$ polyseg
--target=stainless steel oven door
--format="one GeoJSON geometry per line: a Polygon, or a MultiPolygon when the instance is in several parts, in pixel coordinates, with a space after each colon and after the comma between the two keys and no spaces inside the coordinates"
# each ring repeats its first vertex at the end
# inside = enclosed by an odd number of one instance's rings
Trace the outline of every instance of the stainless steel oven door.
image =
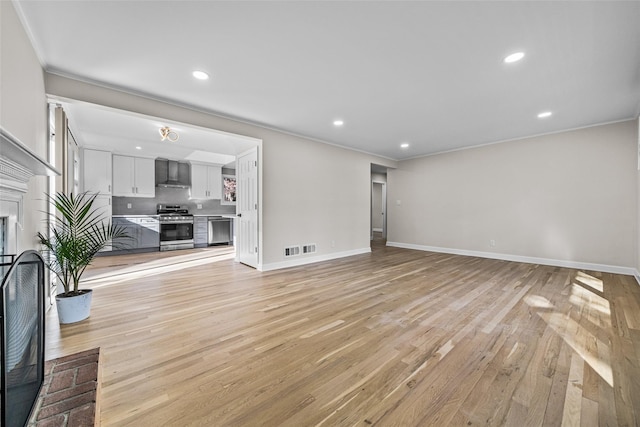
{"type": "Polygon", "coordinates": [[[160,222],[160,250],[168,250],[192,248],[194,247],[193,234],[193,222],[160,222]]]}

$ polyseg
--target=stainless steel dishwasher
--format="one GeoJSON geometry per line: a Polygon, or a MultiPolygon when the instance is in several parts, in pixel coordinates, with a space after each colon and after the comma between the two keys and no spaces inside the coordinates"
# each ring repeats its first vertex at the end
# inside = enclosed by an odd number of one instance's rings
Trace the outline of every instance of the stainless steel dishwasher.
{"type": "Polygon", "coordinates": [[[208,219],[208,245],[228,244],[233,244],[232,224],[232,219],[219,216],[210,216],[208,219]]]}

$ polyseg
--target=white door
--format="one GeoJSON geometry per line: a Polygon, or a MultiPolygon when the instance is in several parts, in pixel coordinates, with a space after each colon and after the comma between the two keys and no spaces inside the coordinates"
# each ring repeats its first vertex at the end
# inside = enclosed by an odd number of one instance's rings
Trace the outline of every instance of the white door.
{"type": "Polygon", "coordinates": [[[386,239],[386,184],[379,182],[372,182],[372,195],[371,199],[372,203],[371,210],[371,237],[373,240],[373,232],[381,232],[384,239],[386,239]]]}
{"type": "Polygon", "coordinates": [[[238,157],[236,169],[237,177],[237,254],[240,262],[253,267],[257,269],[258,263],[258,179],[257,156],[257,147],[238,157]]]}

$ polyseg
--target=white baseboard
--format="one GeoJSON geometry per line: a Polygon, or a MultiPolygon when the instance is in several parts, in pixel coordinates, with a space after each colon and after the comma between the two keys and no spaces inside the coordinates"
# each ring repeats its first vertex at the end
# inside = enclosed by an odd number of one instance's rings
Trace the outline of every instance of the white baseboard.
{"type": "Polygon", "coordinates": [[[292,267],[300,266],[320,262],[356,255],[372,252],[370,247],[363,248],[347,251],[338,252],[314,256],[304,256],[304,255],[292,257],[292,259],[280,262],[264,264],[258,266],[258,271],[269,271],[292,267]]]}
{"type": "Polygon", "coordinates": [[[477,257],[536,264],[570,268],[576,269],[596,271],[634,276],[640,285],[640,275],[637,269],[629,267],[571,261],[542,258],[487,252],[446,248],[429,246],[395,242],[386,242],[388,246],[425,251],[477,257]]]}
{"type": "Polygon", "coordinates": [[[373,228],[372,231],[375,232],[383,232],[383,229],[381,228],[373,228]]]}

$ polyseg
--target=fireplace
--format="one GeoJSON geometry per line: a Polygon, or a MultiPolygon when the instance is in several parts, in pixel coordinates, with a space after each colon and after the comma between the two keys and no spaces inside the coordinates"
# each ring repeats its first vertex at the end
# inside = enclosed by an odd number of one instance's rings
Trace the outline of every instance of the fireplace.
{"type": "Polygon", "coordinates": [[[1,425],[8,427],[23,427],[27,423],[29,416],[36,401],[44,378],[44,261],[38,252],[31,250],[22,253],[11,265],[2,282],[0,313],[1,317],[0,338],[1,351],[0,355],[1,377],[0,381],[1,389],[1,425]]]}
{"type": "Polygon", "coordinates": [[[61,174],[0,125],[0,271],[2,278],[0,296],[0,415],[0,422],[3,427],[24,426],[35,403],[44,378],[44,338],[45,282],[44,261],[37,251],[27,250],[13,261],[14,254],[18,254],[20,236],[27,242],[26,236],[33,237],[34,230],[24,230],[24,195],[28,192],[30,179],[35,176],[56,176],[61,174]]]}

